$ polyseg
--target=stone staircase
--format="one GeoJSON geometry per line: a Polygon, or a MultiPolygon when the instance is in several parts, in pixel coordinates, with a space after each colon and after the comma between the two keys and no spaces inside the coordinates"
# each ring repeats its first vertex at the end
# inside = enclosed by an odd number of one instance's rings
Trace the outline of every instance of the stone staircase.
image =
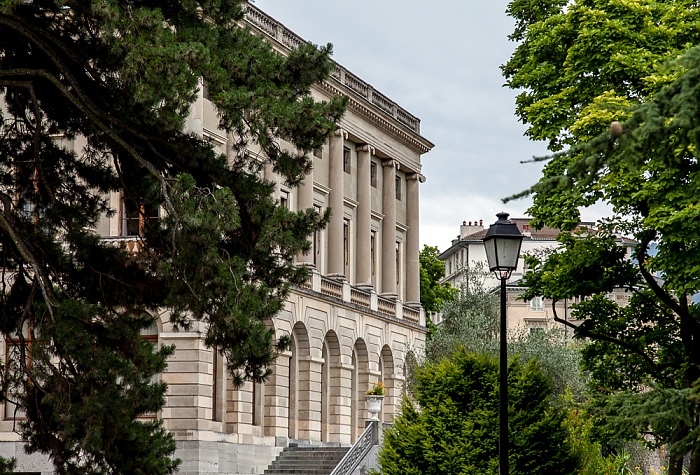
{"type": "Polygon", "coordinates": [[[299,447],[291,446],[285,448],[271,465],[265,471],[263,475],[329,475],[338,464],[349,449],[348,447],[319,447],[303,446],[299,447]]]}

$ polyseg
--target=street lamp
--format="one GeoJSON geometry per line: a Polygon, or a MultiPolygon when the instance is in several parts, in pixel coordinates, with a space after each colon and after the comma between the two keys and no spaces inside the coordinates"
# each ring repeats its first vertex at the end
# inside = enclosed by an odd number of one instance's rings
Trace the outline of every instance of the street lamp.
{"type": "Polygon", "coordinates": [[[500,293],[500,382],[499,407],[499,475],[509,475],[508,448],[508,401],[507,378],[508,373],[507,362],[506,311],[506,280],[510,278],[512,271],[516,269],[523,237],[516,224],[508,219],[509,213],[502,212],[497,214],[498,220],[490,226],[483,240],[490,272],[491,270],[501,282],[500,293]]]}

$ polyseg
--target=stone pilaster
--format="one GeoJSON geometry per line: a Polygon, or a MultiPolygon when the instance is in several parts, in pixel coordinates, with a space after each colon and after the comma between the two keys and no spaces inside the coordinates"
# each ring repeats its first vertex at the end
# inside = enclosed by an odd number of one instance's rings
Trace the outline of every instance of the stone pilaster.
{"type": "Polygon", "coordinates": [[[348,133],[338,128],[330,138],[329,148],[330,156],[329,170],[330,184],[329,205],[331,209],[331,216],[328,228],[328,264],[327,271],[330,276],[344,277],[345,270],[344,265],[343,233],[344,189],[343,153],[344,145],[344,141],[348,133]]]}
{"type": "Polygon", "coordinates": [[[300,357],[298,361],[298,367],[299,386],[297,408],[297,435],[300,440],[313,440],[317,441],[321,440],[322,417],[321,384],[322,368],[324,361],[322,358],[309,357],[300,357]]]}
{"type": "Polygon", "coordinates": [[[274,371],[265,384],[264,419],[265,435],[280,437],[287,437],[289,432],[289,389],[290,379],[289,377],[291,353],[285,353],[278,356],[271,368],[274,371]]]}
{"type": "Polygon", "coordinates": [[[356,242],[356,286],[363,288],[371,288],[372,284],[371,279],[371,187],[370,179],[371,167],[371,157],[375,150],[368,145],[362,145],[357,148],[357,157],[358,161],[357,170],[357,195],[356,242]]]}
{"type": "Polygon", "coordinates": [[[353,442],[351,431],[351,408],[352,390],[351,386],[353,367],[352,365],[341,365],[336,367],[331,368],[330,378],[329,419],[328,423],[329,431],[329,442],[334,442],[344,444],[352,444],[353,442]]]}
{"type": "Polygon", "coordinates": [[[394,299],[398,298],[396,287],[396,174],[396,170],[399,166],[399,162],[392,159],[382,161],[383,171],[383,197],[382,202],[384,218],[382,222],[382,252],[381,256],[382,264],[382,285],[380,291],[383,296],[394,299]]]}
{"type": "Polygon", "coordinates": [[[387,393],[383,401],[383,405],[380,419],[384,422],[389,423],[393,422],[394,417],[397,415],[400,404],[400,396],[402,392],[403,380],[398,378],[394,373],[390,375],[385,375],[384,378],[383,383],[386,389],[387,393]]]}
{"type": "Polygon", "coordinates": [[[274,167],[271,161],[268,159],[265,161],[263,175],[265,180],[273,183],[275,187],[274,189],[273,196],[274,199],[279,199],[280,195],[280,186],[278,174],[274,172],[274,167]]]}
{"type": "Polygon", "coordinates": [[[405,299],[408,306],[420,307],[420,281],[419,258],[420,247],[419,234],[419,183],[425,182],[425,177],[418,173],[414,173],[407,176],[407,225],[408,227],[406,239],[406,295],[405,299]]]}
{"type": "Polygon", "coordinates": [[[241,386],[237,388],[230,384],[227,392],[226,405],[227,431],[240,434],[253,435],[253,406],[254,402],[253,383],[248,381],[241,386]]]}
{"type": "Polygon", "coordinates": [[[169,362],[167,370],[162,375],[163,381],[168,384],[166,403],[162,413],[166,428],[177,433],[192,430],[208,430],[212,428],[214,379],[213,370],[213,351],[205,346],[198,332],[162,332],[159,336],[159,342],[164,345],[176,345],[175,353],[169,362]]]}
{"type": "MultiPolygon", "coordinates": [[[[312,169],[305,177],[298,189],[297,198],[297,210],[301,211],[306,209],[313,208],[313,184],[314,174],[312,169]]],[[[311,253],[297,255],[297,262],[306,266],[313,266],[313,255],[311,253]]]]}

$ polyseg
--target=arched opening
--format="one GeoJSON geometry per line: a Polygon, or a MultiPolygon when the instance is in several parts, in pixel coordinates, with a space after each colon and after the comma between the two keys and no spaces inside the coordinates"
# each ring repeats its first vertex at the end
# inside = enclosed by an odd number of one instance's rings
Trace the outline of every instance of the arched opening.
{"type": "Polygon", "coordinates": [[[324,340],[322,351],[323,364],[321,370],[321,440],[325,442],[340,442],[341,432],[340,424],[343,410],[342,406],[341,389],[340,362],[340,345],[335,331],[329,331],[324,340]]]}
{"type": "Polygon", "coordinates": [[[369,370],[369,359],[367,347],[363,339],[358,339],[355,343],[353,350],[352,357],[353,371],[351,385],[351,434],[353,442],[361,435],[364,430],[365,421],[368,416],[366,406],[365,395],[370,383],[369,370]]]}
{"type": "Polygon", "coordinates": [[[382,409],[379,415],[380,420],[386,423],[390,423],[392,421],[394,414],[394,407],[396,395],[395,380],[395,376],[393,356],[390,346],[386,345],[382,349],[380,355],[380,362],[379,366],[380,372],[380,379],[386,389],[386,395],[383,402],[382,409]]]}
{"type": "Polygon", "coordinates": [[[290,350],[288,396],[288,435],[289,439],[296,440],[300,438],[300,422],[305,419],[308,424],[308,409],[302,412],[301,410],[302,403],[308,407],[309,395],[308,373],[300,372],[300,362],[303,357],[308,359],[310,352],[308,334],[306,329],[302,322],[297,322],[292,330],[290,350]]]}

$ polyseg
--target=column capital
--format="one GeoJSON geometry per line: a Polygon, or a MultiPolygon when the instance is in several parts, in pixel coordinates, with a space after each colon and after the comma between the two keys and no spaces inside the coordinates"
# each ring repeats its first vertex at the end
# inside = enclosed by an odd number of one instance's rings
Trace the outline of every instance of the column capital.
{"type": "Polygon", "coordinates": [[[377,150],[373,147],[367,144],[361,144],[356,147],[356,151],[359,152],[369,152],[370,154],[371,155],[375,155],[376,151],[377,150]]]}
{"type": "Polygon", "coordinates": [[[334,130],[334,135],[338,137],[340,137],[344,139],[348,139],[349,135],[347,131],[341,128],[336,128],[335,132],[334,130]]]}
{"type": "Polygon", "coordinates": [[[406,180],[410,181],[413,180],[417,181],[420,183],[425,183],[426,179],[427,178],[423,175],[419,173],[411,173],[406,176],[406,180]]]}
{"type": "Polygon", "coordinates": [[[398,160],[392,159],[382,160],[382,166],[385,167],[395,167],[396,169],[400,169],[400,165],[398,160]]]}

